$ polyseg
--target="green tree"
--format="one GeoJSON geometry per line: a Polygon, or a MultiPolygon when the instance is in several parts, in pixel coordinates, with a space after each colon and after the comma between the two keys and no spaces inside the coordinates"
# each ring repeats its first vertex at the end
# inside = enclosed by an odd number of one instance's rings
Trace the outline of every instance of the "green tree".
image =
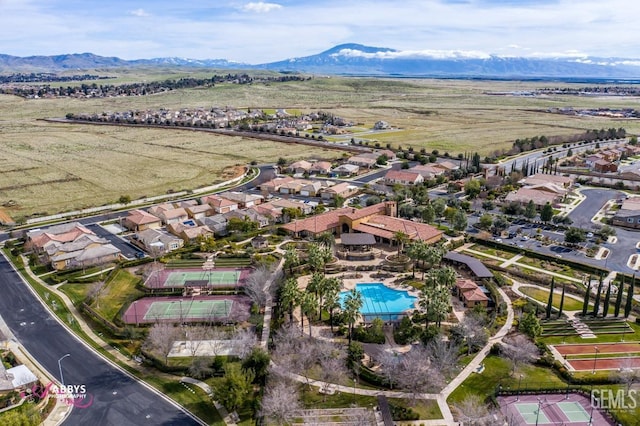
{"type": "Polygon", "coordinates": [[[585,294],[583,304],[582,312],[582,316],[585,317],[587,313],[589,302],[590,295],[591,281],[591,276],[589,276],[585,294]]]}
{"type": "Polygon", "coordinates": [[[563,308],[565,297],[565,284],[563,284],[562,289],[560,304],[558,318],[560,318],[561,317],[563,312],[563,308]]]}
{"type": "Polygon", "coordinates": [[[300,259],[298,253],[294,245],[289,245],[285,251],[284,256],[284,262],[283,266],[285,270],[289,269],[289,274],[293,276],[293,268],[300,264],[300,259]]]}
{"type": "Polygon", "coordinates": [[[298,304],[300,289],[299,291],[297,280],[294,278],[290,278],[285,280],[280,289],[279,301],[282,312],[289,312],[289,322],[292,323],[293,321],[293,312],[295,308],[298,304]]]}
{"type": "Polygon", "coordinates": [[[471,179],[465,183],[464,188],[465,193],[468,199],[473,199],[477,197],[480,193],[481,191],[481,183],[479,180],[475,179],[471,179]]]}
{"type": "Polygon", "coordinates": [[[397,254],[398,258],[399,258],[403,250],[404,246],[409,240],[409,236],[405,233],[401,231],[398,231],[394,233],[394,235],[393,240],[396,242],[397,246],[397,254]]]}
{"type": "Polygon", "coordinates": [[[253,389],[252,385],[255,375],[251,370],[243,370],[239,364],[233,363],[227,363],[224,367],[225,374],[222,379],[214,383],[213,388],[217,400],[229,411],[234,411],[243,406],[248,399],[253,389]]]}
{"type": "Polygon", "coordinates": [[[554,291],[554,284],[555,277],[552,277],[547,305],[546,308],[546,319],[549,319],[551,316],[553,299],[554,291]]]}
{"type": "Polygon", "coordinates": [[[332,233],[328,232],[324,232],[315,238],[318,245],[322,248],[332,251],[335,245],[335,237],[332,233]]]}
{"type": "Polygon", "coordinates": [[[632,280],[628,288],[627,297],[625,308],[625,318],[628,318],[631,312],[634,292],[635,280],[635,273],[632,278],[632,280]]]}
{"type": "Polygon", "coordinates": [[[436,215],[435,212],[434,208],[430,203],[426,205],[422,211],[422,220],[426,223],[433,223],[435,220],[436,215]]]}
{"type": "Polygon", "coordinates": [[[324,267],[327,262],[332,259],[332,254],[326,249],[322,247],[316,243],[312,243],[308,245],[307,252],[307,262],[309,266],[313,272],[324,271],[324,267]]]}
{"type": "Polygon", "coordinates": [[[530,312],[524,315],[521,319],[518,326],[519,331],[520,331],[531,338],[534,339],[540,335],[542,331],[542,328],[539,321],[537,317],[534,313],[530,312]]]}
{"type": "Polygon", "coordinates": [[[584,230],[579,228],[571,227],[565,231],[565,242],[572,244],[577,244],[586,241],[586,234],[584,230]]]}
{"type": "Polygon", "coordinates": [[[342,208],[344,204],[345,200],[345,198],[340,195],[336,194],[334,197],[333,202],[334,200],[334,206],[337,208],[342,208]]]}
{"type": "Polygon", "coordinates": [[[622,275],[620,278],[620,283],[617,289],[616,300],[615,302],[614,315],[616,318],[619,316],[624,288],[624,278],[622,275]]]}
{"type": "Polygon", "coordinates": [[[301,330],[304,330],[304,316],[306,316],[308,320],[309,330],[309,335],[311,338],[312,332],[312,327],[311,322],[313,316],[318,309],[319,304],[318,300],[313,293],[301,292],[299,296],[299,304],[301,312],[301,330]]]}
{"type": "Polygon", "coordinates": [[[488,231],[491,227],[493,223],[493,217],[489,214],[483,214],[479,219],[478,223],[478,227],[483,230],[488,231]]]}
{"type": "Polygon", "coordinates": [[[540,221],[541,219],[544,223],[548,222],[552,219],[553,215],[553,208],[550,203],[546,203],[542,208],[540,215],[540,221]]]}
{"type": "Polygon", "coordinates": [[[435,216],[439,223],[445,211],[447,206],[445,201],[444,198],[436,198],[436,199],[432,201],[431,205],[432,205],[434,210],[435,216]]]}
{"type": "Polygon", "coordinates": [[[605,297],[603,307],[603,318],[607,318],[606,317],[608,313],[610,300],[611,294],[611,286],[612,288],[611,281],[607,287],[607,292],[606,290],[605,297]]]}
{"type": "Polygon", "coordinates": [[[131,197],[128,195],[121,195],[118,200],[118,203],[125,205],[131,203],[131,197]]]}
{"type": "Polygon", "coordinates": [[[594,317],[598,317],[597,316],[599,312],[601,295],[603,284],[603,278],[601,274],[599,281],[598,287],[597,288],[596,295],[594,303],[593,314],[594,317]]]}
{"type": "Polygon", "coordinates": [[[350,346],[352,342],[353,328],[356,321],[360,315],[360,310],[363,304],[362,295],[354,288],[346,294],[343,303],[343,314],[344,318],[348,325],[348,343],[350,346]]]}
{"type": "Polygon", "coordinates": [[[466,214],[463,210],[458,208],[455,212],[451,220],[451,223],[454,230],[459,232],[464,231],[467,227],[468,223],[466,214]]]}
{"type": "Polygon", "coordinates": [[[258,384],[265,384],[268,373],[270,362],[270,354],[260,347],[253,347],[251,352],[242,362],[242,369],[252,371],[254,375],[254,382],[258,384]]]}
{"type": "Polygon", "coordinates": [[[524,214],[525,217],[529,219],[533,219],[536,217],[537,213],[536,206],[533,200],[529,200],[529,201],[525,207],[524,214]]]}

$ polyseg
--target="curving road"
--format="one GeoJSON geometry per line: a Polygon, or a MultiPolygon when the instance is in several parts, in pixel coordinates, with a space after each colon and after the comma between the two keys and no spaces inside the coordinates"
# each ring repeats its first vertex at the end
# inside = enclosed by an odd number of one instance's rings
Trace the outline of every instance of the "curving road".
{"type": "Polygon", "coordinates": [[[200,423],[176,406],[110,364],[90,350],[53,318],[18,275],[4,256],[0,256],[0,286],[2,294],[0,298],[0,314],[15,336],[32,356],[53,376],[60,380],[59,359],[66,354],[71,354],[60,362],[63,371],[64,383],[68,385],[86,385],[86,393],[93,395],[93,402],[89,408],[74,408],[65,421],[65,425],[168,425],[199,425],[200,423]]]}

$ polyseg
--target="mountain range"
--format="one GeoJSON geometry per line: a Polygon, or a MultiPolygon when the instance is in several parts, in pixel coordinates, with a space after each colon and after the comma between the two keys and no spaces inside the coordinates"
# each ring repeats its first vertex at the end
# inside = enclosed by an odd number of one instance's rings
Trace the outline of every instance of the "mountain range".
{"type": "Polygon", "coordinates": [[[619,58],[571,57],[540,58],[524,57],[507,57],[459,52],[425,51],[402,51],[381,47],[374,47],[351,43],[339,45],[315,55],[287,59],[266,64],[252,64],[233,62],[223,59],[189,59],[172,57],[134,60],[125,60],[115,57],[103,57],[91,53],[21,57],[0,54],[0,72],[58,72],[66,70],[81,70],[129,67],[188,67],[247,70],[256,69],[329,75],[356,75],[412,77],[466,78],[587,79],[640,80],[640,60],[619,58]]]}

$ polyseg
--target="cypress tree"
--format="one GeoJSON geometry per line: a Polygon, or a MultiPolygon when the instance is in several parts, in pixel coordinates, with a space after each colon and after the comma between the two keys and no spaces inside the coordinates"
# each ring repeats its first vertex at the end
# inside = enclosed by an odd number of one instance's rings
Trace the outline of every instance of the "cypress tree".
{"type": "Polygon", "coordinates": [[[594,317],[597,317],[599,311],[602,287],[603,285],[603,280],[602,273],[599,280],[599,283],[597,289],[594,303],[593,314],[594,317]]]}
{"type": "Polygon", "coordinates": [[[621,304],[622,302],[622,296],[624,289],[624,278],[622,275],[620,278],[620,285],[618,286],[618,290],[616,298],[615,306],[614,311],[614,315],[616,318],[619,316],[621,304]]]}
{"type": "Polygon", "coordinates": [[[628,289],[627,296],[627,298],[625,308],[625,318],[629,317],[631,311],[633,298],[635,282],[635,273],[632,278],[632,281],[628,289]]]}
{"type": "Polygon", "coordinates": [[[608,313],[610,299],[611,293],[611,282],[610,282],[607,288],[607,290],[605,296],[603,308],[603,318],[607,318],[606,317],[608,313]]]}
{"type": "Polygon", "coordinates": [[[589,302],[590,294],[591,280],[591,276],[589,276],[589,281],[588,281],[585,295],[583,303],[582,316],[586,317],[589,302]]]}
{"type": "Polygon", "coordinates": [[[559,318],[562,316],[564,300],[565,300],[565,284],[563,284],[562,289],[561,299],[560,302],[558,318],[559,318]]]}
{"type": "Polygon", "coordinates": [[[552,277],[549,296],[548,298],[548,302],[546,308],[546,319],[549,319],[551,315],[552,309],[552,305],[554,289],[554,278],[556,277],[552,277]]]}

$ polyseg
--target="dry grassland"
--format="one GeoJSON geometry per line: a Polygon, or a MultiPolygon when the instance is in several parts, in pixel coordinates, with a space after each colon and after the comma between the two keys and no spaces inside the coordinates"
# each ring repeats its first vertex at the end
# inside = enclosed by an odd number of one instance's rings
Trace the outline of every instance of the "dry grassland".
{"type": "MultiPolygon", "coordinates": [[[[624,127],[631,133],[640,133],[640,123],[636,121],[570,117],[545,113],[546,108],[568,106],[575,107],[640,108],[639,98],[555,96],[540,97],[490,96],[484,92],[524,90],[553,86],[568,87],[566,83],[515,82],[489,82],[454,80],[420,80],[316,77],[312,81],[245,85],[222,84],[209,89],[194,89],[142,97],[79,100],[75,99],[27,100],[10,96],[0,97],[0,205],[12,199],[18,206],[6,210],[16,218],[37,212],[53,213],[75,208],[108,203],[125,194],[135,197],[197,187],[217,182],[225,168],[255,160],[267,162],[282,157],[289,159],[341,157],[341,152],[188,131],[47,123],[38,118],[62,117],[68,112],[94,112],[165,108],[229,106],[241,108],[286,108],[305,112],[323,110],[369,127],[381,119],[402,130],[370,135],[381,143],[439,150],[453,155],[466,151],[477,151],[486,154],[509,147],[514,139],[543,135],[571,134],[594,128],[624,127]]],[[[158,76],[122,75],[119,80],[155,80],[158,76]]],[[[167,71],[162,76],[180,77],[167,71]]]]}

